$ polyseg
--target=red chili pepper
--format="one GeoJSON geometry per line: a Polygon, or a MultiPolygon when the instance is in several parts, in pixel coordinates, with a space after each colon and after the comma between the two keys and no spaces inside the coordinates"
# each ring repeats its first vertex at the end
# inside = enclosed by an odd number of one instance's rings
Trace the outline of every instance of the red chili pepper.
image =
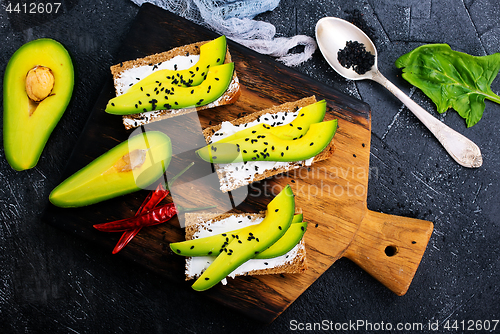
{"type": "MultiPolygon", "coordinates": [[[[141,215],[146,212],[151,210],[165,198],[166,198],[169,193],[169,186],[167,183],[167,188],[164,187],[162,183],[157,186],[156,190],[148,194],[148,195],[138,210],[135,215],[136,217],[141,215]]],[[[112,252],[112,254],[116,254],[128,244],[135,236],[140,231],[141,227],[139,227],[133,230],[128,230],[123,233],[120,239],[115,247],[112,252]]],[[[193,162],[170,180],[170,187],[174,182],[178,178],[192,166],[195,163],[193,162]]]]}
{"type": "MultiPolygon", "coordinates": [[[[135,215],[136,217],[152,209],[164,199],[169,194],[169,190],[165,189],[165,188],[161,182],[157,187],[155,191],[150,192],[135,215]]],[[[112,252],[112,254],[116,254],[128,244],[137,234],[141,229],[140,227],[133,230],[128,230],[123,233],[120,239],[115,247],[112,252]]]]}
{"type": "Polygon", "coordinates": [[[213,208],[216,206],[211,206],[195,208],[188,208],[176,207],[174,203],[168,203],[145,213],[144,214],[124,219],[111,222],[93,225],[93,227],[100,231],[107,232],[121,232],[138,228],[156,225],[167,221],[180,212],[187,212],[213,208]]]}
{"type": "Polygon", "coordinates": [[[121,232],[158,224],[162,223],[168,220],[174,216],[178,212],[176,207],[175,207],[174,203],[168,203],[152,210],[144,213],[140,215],[128,218],[107,223],[97,224],[93,226],[98,230],[105,232],[121,232]]]}

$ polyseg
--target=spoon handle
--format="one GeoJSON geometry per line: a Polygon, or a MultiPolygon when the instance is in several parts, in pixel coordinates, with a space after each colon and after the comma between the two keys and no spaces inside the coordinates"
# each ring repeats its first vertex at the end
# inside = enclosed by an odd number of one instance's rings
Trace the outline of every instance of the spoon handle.
{"type": "Polygon", "coordinates": [[[452,129],[431,115],[386,78],[379,72],[379,71],[371,78],[385,87],[391,92],[412,111],[415,116],[428,128],[456,162],[465,167],[476,168],[482,166],[482,156],[479,147],[472,141],[456,131],[452,129]]]}

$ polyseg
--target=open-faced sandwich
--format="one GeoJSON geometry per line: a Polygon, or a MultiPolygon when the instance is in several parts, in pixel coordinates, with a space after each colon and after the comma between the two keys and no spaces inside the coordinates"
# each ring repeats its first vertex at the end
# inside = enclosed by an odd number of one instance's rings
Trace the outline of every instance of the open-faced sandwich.
{"type": "Polygon", "coordinates": [[[316,102],[316,98],[312,96],[294,102],[290,102],[257,112],[238,119],[211,127],[204,130],[204,135],[208,145],[198,150],[198,154],[203,160],[214,163],[220,182],[220,188],[224,193],[277,174],[304,166],[310,166],[314,163],[327,159],[332,156],[334,149],[333,137],[337,128],[337,120],[323,121],[326,111],[326,100],[316,102]]]}
{"type": "Polygon", "coordinates": [[[178,255],[186,256],[186,280],[198,278],[192,287],[196,290],[205,290],[224,280],[228,276],[275,274],[292,273],[300,273],[307,269],[305,243],[303,238],[308,222],[304,222],[302,214],[295,214],[295,207],[294,196],[290,186],[286,186],[268,205],[266,212],[255,214],[186,214],[186,241],[174,243],[170,245],[171,250],[178,255]]]}
{"type": "Polygon", "coordinates": [[[225,35],[211,41],[207,41],[181,46],[162,53],[152,55],[142,58],[121,63],[111,67],[116,92],[117,96],[109,101],[106,108],[106,112],[123,116],[123,122],[126,129],[135,127],[159,120],[195,111],[233,103],[237,100],[240,94],[240,87],[227,45],[225,35]]]}

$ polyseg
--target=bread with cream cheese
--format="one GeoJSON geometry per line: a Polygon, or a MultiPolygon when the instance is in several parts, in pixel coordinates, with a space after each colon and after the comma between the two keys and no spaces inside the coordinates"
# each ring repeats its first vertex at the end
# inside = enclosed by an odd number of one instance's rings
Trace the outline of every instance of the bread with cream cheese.
{"type": "MultiPolygon", "coordinates": [[[[253,259],[249,261],[260,261],[260,263],[255,265],[266,269],[252,269],[252,263],[248,263],[250,270],[241,272],[237,269],[233,276],[250,275],[279,274],[294,274],[304,272],[307,268],[306,248],[304,238],[302,238],[295,248],[286,254],[278,258],[270,259],[253,259]]],[[[213,230],[213,234],[228,232],[235,229],[225,230],[220,230],[220,224],[223,224],[225,219],[244,217],[246,221],[251,221],[255,223],[265,217],[265,211],[252,214],[245,213],[241,214],[224,213],[226,214],[202,213],[185,213],[186,229],[185,227],[186,240],[190,240],[197,237],[198,233],[203,230],[211,232],[213,230]]],[[[200,276],[204,270],[209,264],[210,257],[186,257],[186,280],[194,279],[200,276]]],[[[242,225],[241,228],[249,225],[242,225]]]]}
{"type": "MultiPolygon", "coordinates": [[[[126,129],[130,129],[136,127],[155,121],[161,120],[188,113],[201,110],[234,103],[239,97],[241,93],[239,81],[235,69],[231,83],[225,93],[215,101],[204,106],[181,109],[158,110],[123,116],[123,123],[126,129]]],[[[130,69],[138,67],[147,66],[153,68],[158,64],[172,59],[177,56],[200,55],[200,46],[210,41],[203,41],[174,48],[168,51],[151,55],[146,57],[128,61],[117,64],[110,67],[113,78],[116,94],[119,95],[123,93],[123,88],[120,82],[120,79],[123,73],[130,69]]],[[[226,53],[226,57],[224,63],[228,63],[232,62],[228,47],[226,53]]]]}
{"type": "MultiPolygon", "coordinates": [[[[213,164],[218,175],[220,183],[220,188],[224,193],[238,188],[264,179],[278,174],[285,173],[291,170],[307,166],[329,158],[334,154],[334,138],[330,143],[320,154],[316,155],[312,161],[303,161],[291,162],[284,164],[277,164],[273,169],[259,170],[255,171],[251,170],[249,176],[242,179],[233,176],[230,170],[230,164],[213,164]]],[[[317,102],[315,96],[311,96],[293,102],[289,102],[259,111],[243,117],[230,121],[232,125],[243,125],[254,121],[263,116],[268,114],[272,115],[281,112],[290,112],[317,102]]],[[[221,129],[222,125],[220,124],[205,129],[203,132],[207,144],[210,144],[214,135],[221,129]]]]}

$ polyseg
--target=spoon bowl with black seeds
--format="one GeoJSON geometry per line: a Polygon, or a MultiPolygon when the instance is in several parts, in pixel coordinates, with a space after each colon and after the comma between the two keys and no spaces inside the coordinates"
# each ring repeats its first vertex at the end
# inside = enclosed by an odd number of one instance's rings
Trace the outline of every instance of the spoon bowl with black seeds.
{"type": "Polygon", "coordinates": [[[336,17],[324,17],[317,22],[316,29],[316,37],[319,48],[325,59],[335,71],[347,79],[354,80],[370,79],[379,83],[385,87],[410,109],[413,113],[433,134],[455,161],[464,167],[475,168],[482,166],[482,157],[479,147],[469,139],[449,127],[434,117],[421,107],[381,74],[377,66],[377,51],[375,45],[367,35],[357,27],[349,22],[336,17]]]}

